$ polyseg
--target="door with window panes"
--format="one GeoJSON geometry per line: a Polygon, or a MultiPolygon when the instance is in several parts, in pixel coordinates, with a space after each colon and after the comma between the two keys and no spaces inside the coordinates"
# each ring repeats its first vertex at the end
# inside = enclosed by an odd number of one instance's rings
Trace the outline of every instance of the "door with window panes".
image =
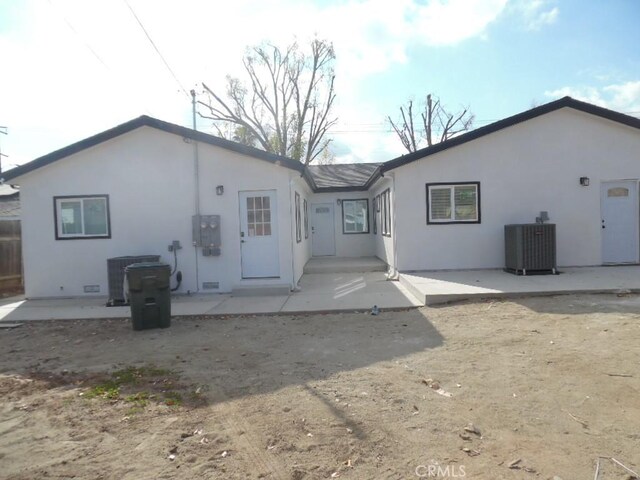
{"type": "Polygon", "coordinates": [[[240,233],[242,278],[272,278],[280,276],[279,266],[276,191],[268,191],[248,191],[239,193],[240,213],[240,233]]]}

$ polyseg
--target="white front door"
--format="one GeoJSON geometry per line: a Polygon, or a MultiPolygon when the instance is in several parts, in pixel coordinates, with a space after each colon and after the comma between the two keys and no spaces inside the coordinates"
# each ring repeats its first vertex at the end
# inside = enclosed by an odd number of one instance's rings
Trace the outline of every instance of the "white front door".
{"type": "Polygon", "coordinates": [[[239,192],[240,216],[241,263],[242,273],[242,278],[268,278],[279,277],[279,253],[276,191],[251,191],[249,192],[239,192]]]}
{"type": "Polygon", "coordinates": [[[602,239],[602,263],[637,263],[640,247],[638,233],[640,218],[638,192],[638,181],[632,180],[622,180],[624,181],[602,182],[601,187],[602,239]]]}
{"type": "Polygon", "coordinates": [[[334,212],[333,203],[323,203],[321,204],[311,204],[311,211],[312,245],[312,256],[330,256],[335,255],[335,233],[334,212]]]}

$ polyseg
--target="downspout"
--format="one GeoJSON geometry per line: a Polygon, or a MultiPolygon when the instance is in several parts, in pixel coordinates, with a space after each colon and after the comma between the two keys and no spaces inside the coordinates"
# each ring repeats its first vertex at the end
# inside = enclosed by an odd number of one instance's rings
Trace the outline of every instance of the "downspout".
{"type": "MultiPolygon", "coordinates": [[[[195,215],[200,216],[200,196],[199,173],[199,154],[198,143],[194,138],[193,143],[194,178],[194,197],[195,215]]],[[[198,255],[198,248],[194,243],[195,266],[196,288],[196,293],[200,291],[198,255]]],[[[194,89],[190,91],[192,98],[192,112],[193,130],[197,132],[196,113],[196,93],[194,89]]]]}

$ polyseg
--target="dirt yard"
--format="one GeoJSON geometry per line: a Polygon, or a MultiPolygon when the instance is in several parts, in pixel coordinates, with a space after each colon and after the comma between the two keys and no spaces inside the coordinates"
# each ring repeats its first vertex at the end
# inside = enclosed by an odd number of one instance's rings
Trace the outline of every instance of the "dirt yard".
{"type": "MultiPolygon", "coordinates": [[[[410,479],[436,477],[494,479],[593,479],[598,455],[613,457],[636,472],[640,469],[640,296],[586,295],[461,304],[399,312],[384,312],[380,315],[348,314],[175,319],[171,329],[134,332],[126,320],[33,322],[12,330],[0,329],[0,477],[11,479],[261,479],[410,479]]],[[[599,479],[629,479],[631,474],[609,460],[601,459],[599,479]]]]}

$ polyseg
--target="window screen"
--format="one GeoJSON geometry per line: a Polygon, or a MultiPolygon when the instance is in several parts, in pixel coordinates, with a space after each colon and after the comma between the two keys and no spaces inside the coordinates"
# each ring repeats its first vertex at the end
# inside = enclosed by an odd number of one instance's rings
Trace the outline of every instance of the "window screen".
{"type": "Polygon", "coordinates": [[[91,238],[110,238],[109,211],[109,203],[107,195],[93,195],[86,196],[54,197],[54,211],[56,234],[56,239],[91,238]]]}
{"type": "Polygon", "coordinates": [[[368,199],[358,199],[356,200],[342,200],[343,226],[343,233],[347,234],[360,233],[369,233],[368,214],[368,199]]]}

